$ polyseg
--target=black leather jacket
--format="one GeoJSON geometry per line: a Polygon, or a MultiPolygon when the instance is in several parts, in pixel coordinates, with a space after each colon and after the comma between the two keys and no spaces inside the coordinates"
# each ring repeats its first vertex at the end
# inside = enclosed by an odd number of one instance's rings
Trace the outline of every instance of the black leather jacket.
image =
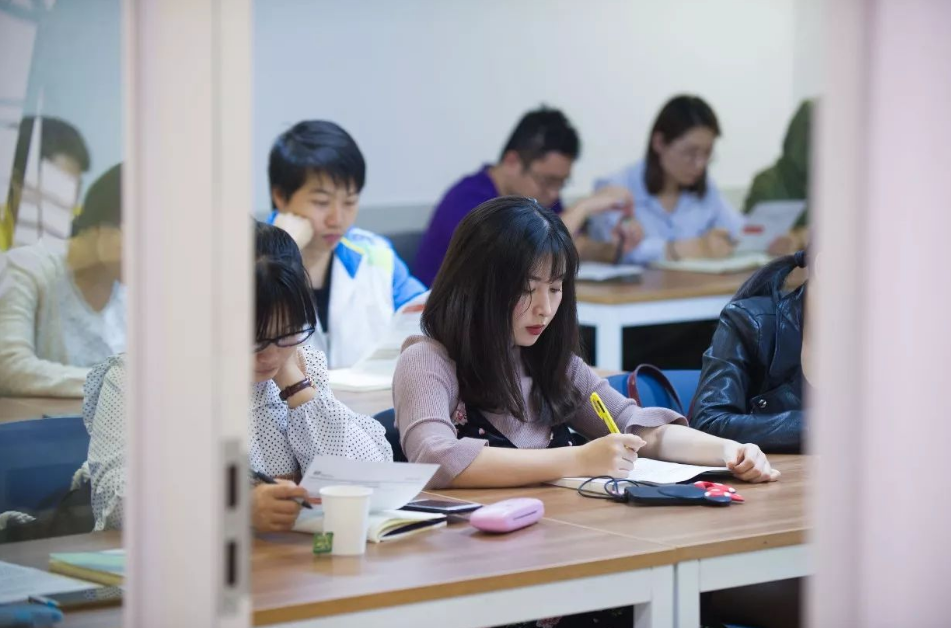
{"type": "Polygon", "coordinates": [[[700,382],[691,410],[691,426],[714,435],[739,441],[756,443],[766,452],[800,453],[803,441],[803,378],[801,359],[804,286],[774,301],[773,297],[759,296],[732,302],[724,308],[710,348],[704,353],[700,382]]]}

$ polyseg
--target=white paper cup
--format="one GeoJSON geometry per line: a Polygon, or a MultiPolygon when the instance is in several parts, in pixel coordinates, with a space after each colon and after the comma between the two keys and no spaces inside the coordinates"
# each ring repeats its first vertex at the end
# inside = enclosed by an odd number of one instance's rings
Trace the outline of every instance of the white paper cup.
{"type": "Polygon", "coordinates": [[[320,494],[324,515],[323,529],[325,533],[333,533],[331,554],[345,556],[364,555],[366,548],[370,500],[373,489],[361,486],[340,485],[321,488],[320,494]]]}

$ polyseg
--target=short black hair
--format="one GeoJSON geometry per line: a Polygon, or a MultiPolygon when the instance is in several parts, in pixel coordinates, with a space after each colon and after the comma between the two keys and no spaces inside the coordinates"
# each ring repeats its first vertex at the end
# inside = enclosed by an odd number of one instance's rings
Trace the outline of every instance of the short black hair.
{"type": "Polygon", "coordinates": [[[500,156],[500,162],[509,151],[515,151],[519,156],[526,167],[535,160],[543,158],[548,152],[556,152],[576,160],[580,154],[580,138],[564,114],[559,110],[542,106],[536,110],[526,113],[518,123],[508,140],[500,156]]]}
{"type": "Polygon", "coordinates": [[[25,116],[20,122],[17,145],[13,164],[20,166],[21,171],[24,171],[34,127],[37,121],[41,123],[40,146],[40,156],[47,159],[51,159],[57,155],[63,155],[75,160],[81,172],[88,172],[91,162],[90,155],[86,144],[80,132],[71,124],[59,118],[42,116],[38,118],[34,116],[25,116]]]}
{"type": "MultiPolygon", "coordinates": [[[[715,136],[720,137],[720,127],[716,116],[710,105],[698,96],[688,95],[678,95],[666,103],[658,115],[648,137],[645,174],[645,186],[651,194],[657,194],[663,189],[664,175],[659,156],[653,146],[653,138],[658,132],[666,143],[674,141],[693,129],[700,127],[709,129],[715,136]]],[[[702,197],[707,193],[707,174],[705,170],[697,183],[685,189],[702,197]]]]}
{"type": "Polygon", "coordinates": [[[89,188],[85,196],[80,213],[72,222],[71,235],[75,236],[90,228],[103,226],[103,225],[121,228],[122,224],[122,163],[112,167],[100,176],[89,188]]]}
{"type": "Polygon", "coordinates": [[[562,278],[562,301],[547,329],[533,346],[521,348],[518,352],[526,373],[533,381],[529,403],[539,414],[538,419],[549,426],[571,420],[584,403],[583,396],[569,377],[569,366],[579,346],[575,285],[579,257],[570,235],[558,216],[532,199],[518,196],[505,196],[484,202],[464,217],[454,232],[444,261],[435,279],[422,316],[422,326],[425,334],[443,345],[454,362],[462,401],[472,407],[493,412],[506,412],[523,421],[528,420],[528,409],[523,399],[517,367],[512,350],[512,317],[515,308],[528,289],[529,277],[540,263],[550,263],[550,276],[562,278]]]}
{"type": "Polygon", "coordinates": [[[27,163],[35,125],[38,121],[42,124],[39,149],[41,158],[51,159],[58,155],[63,155],[74,160],[82,172],[88,172],[91,162],[88,149],[82,136],[76,127],[61,119],[53,117],[24,116],[19,124],[11,175],[11,182],[6,203],[12,212],[17,212],[19,204],[19,190],[23,187],[27,163]]]}
{"type": "Polygon", "coordinates": [[[268,165],[269,189],[272,193],[276,190],[287,200],[304,185],[309,174],[324,174],[330,177],[335,185],[355,188],[357,192],[361,192],[365,184],[366,166],[364,158],[358,146],[351,136],[341,126],[329,121],[316,120],[299,122],[278,137],[270,152],[268,165]]]}
{"type": "Polygon", "coordinates": [[[300,250],[290,235],[282,229],[258,221],[255,226],[255,340],[259,341],[276,336],[317,327],[317,314],[310,279],[303,265],[300,250]]]}

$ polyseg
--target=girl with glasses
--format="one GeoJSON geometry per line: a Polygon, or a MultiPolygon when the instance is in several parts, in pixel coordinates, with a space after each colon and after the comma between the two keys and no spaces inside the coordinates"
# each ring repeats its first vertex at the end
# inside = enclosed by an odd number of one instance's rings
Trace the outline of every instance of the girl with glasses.
{"type": "MultiPolygon", "coordinates": [[[[295,484],[315,455],[330,455],[369,461],[392,461],[392,452],[382,425],[371,417],[355,413],[335,398],[329,386],[326,356],[305,344],[316,328],[317,320],[309,278],[302,264],[300,251],[290,235],[276,227],[258,223],[255,228],[255,317],[254,374],[250,414],[250,469],[279,479],[277,484],[257,484],[252,493],[252,524],[257,531],[290,530],[300,510],[299,500],[308,498],[305,490],[295,484]]],[[[91,437],[88,462],[92,485],[92,501],[97,530],[122,526],[125,477],[123,465],[126,375],[123,356],[117,356],[95,368],[86,382],[83,417],[91,437]]]]}

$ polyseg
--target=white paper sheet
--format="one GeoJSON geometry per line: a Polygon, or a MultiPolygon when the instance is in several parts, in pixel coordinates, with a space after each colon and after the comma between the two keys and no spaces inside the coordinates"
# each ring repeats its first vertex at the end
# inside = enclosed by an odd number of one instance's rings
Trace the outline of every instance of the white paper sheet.
{"type": "Polygon", "coordinates": [[[674,261],[670,260],[664,260],[655,262],[651,265],[660,269],[710,274],[727,274],[759,268],[769,263],[772,259],[767,253],[743,253],[720,259],[687,259],[674,261]]]}
{"type": "MultiPolygon", "coordinates": [[[[372,488],[373,492],[370,502],[370,512],[398,509],[416,497],[422,490],[438,469],[438,465],[428,464],[388,462],[368,462],[330,456],[316,456],[308,467],[302,478],[300,485],[307,489],[311,497],[319,497],[319,492],[322,487],[339,485],[357,485],[372,488]]],[[[315,504],[313,510],[315,514],[323,510],[315,504]]]]}
{"type": "Polygon", "coordinates": [[[421,334],[421,317],[429,292],[427,291],[404,305],[394,314],[386,334],[378,345],[349,368],[329,370],[329,377],[331,388],[343,391],[365,392],[377,390],[387,390],[391,388],[397,362],[403,343],[408,336],[421,334]]]}
{"type": "Polygon", "coordinates": [[[636,265],[617,265],[594,262],[582,262],[579,266],[577,277],[577,281],[604,281],[628,279],[638,277],[642,274],[643,268],[636,265]]]}
{"type": "Polygon", "coordinates": [[[42,595],[85,590],[99,587],[99,585],[47,572],[37,569],[0,561],[0,604],[25,601],[32,595],[42,595]]]}
{"type": "Polygon", "coordinates": [[[788,233],[793,227],[805,209],[806,200],[788,200],[763,202],[756,204],[745,218],[745,225],[735,250],[735,254],[752,253],[765,253],[772,242],[777,238],[788,233]]]}

